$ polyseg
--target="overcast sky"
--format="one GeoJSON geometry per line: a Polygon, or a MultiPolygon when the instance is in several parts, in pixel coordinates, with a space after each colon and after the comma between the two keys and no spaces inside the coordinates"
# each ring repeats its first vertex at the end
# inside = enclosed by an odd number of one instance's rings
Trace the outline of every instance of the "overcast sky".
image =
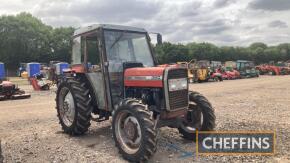
{"type": "Polygon", "coordinates": [[[23,11],[29,12],[40,19],[44,22],[55,27],[64,26],[72,26],[76,27],[88,25],[94,23],[100,23],[121,24],[142,27],[149,31],[162,33],[165,41],[186,43],[187,42],[210,42],[219,45],[231,45],[246,46],[253,42],[263,42],[274,45],[283,42],[290,42],[290,0],[11,0],[1,1],[0,10],[0,14],[16,14],[23,11]]]}

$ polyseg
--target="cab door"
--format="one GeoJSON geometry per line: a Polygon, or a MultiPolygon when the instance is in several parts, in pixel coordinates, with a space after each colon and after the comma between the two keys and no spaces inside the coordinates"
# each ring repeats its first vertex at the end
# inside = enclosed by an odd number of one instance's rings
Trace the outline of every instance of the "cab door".
{"type": "Polygon", "coordinates": [[[100,50],[100,40],[96,33],[92,33],[82,37],[82,43],[84,54],[84,62],[87,68],[87,71],[86,76],[91,86],[92,91],[91,93],[96,105],[97,105],[98,109],[105,110],[110,110],[110,106],[108,100],[108,96],[106,90],[106,85],[104,77],[104,66],[102,60],[102,56],[100,50]]]}

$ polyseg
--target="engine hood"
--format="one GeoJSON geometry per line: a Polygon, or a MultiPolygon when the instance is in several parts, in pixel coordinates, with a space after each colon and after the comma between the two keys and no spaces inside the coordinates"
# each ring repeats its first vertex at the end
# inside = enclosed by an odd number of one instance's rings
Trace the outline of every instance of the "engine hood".
{"type": "Polygon", "coordinates": [[[124,75],[124,84],[125,86],[138,87],[163,87],[163,76],[164,72],[167,67],[139,67],[137,68],[129,68],[125,70],[124,75]]]}

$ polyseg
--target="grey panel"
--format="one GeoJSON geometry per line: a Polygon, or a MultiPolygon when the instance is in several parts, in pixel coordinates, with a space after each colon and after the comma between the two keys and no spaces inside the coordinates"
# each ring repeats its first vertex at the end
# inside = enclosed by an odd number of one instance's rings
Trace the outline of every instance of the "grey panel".
{"type": "Polygon", "coordinates": [[[94,91],[95,94],[97,99],[96,100],[98,103],[98,108],[101,109],[106,109],[106,96],[105,92],[104,81],[103,76],[101,72],[96,72],[92,73],[88,73],[86,74],[90,82],[93,87],[94,91]]]}

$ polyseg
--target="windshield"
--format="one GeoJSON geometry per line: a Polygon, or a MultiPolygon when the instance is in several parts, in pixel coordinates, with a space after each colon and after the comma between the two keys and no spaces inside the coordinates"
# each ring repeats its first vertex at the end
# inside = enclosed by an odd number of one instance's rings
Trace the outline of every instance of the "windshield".
{"type": "Polygon", "coordinates": [[[130,62],[130,61],[143,63],[144,67],[150,67],[154,66],[154,64],[150,49],[147,41],[146,34],[144,33],[137,33],[121,31],[105,31],[104,33],[106,49],[107,56],[109,63],[109,71],[112,72],[118,72],[122,71],[122,63],[125,62],[130,62]]]}

